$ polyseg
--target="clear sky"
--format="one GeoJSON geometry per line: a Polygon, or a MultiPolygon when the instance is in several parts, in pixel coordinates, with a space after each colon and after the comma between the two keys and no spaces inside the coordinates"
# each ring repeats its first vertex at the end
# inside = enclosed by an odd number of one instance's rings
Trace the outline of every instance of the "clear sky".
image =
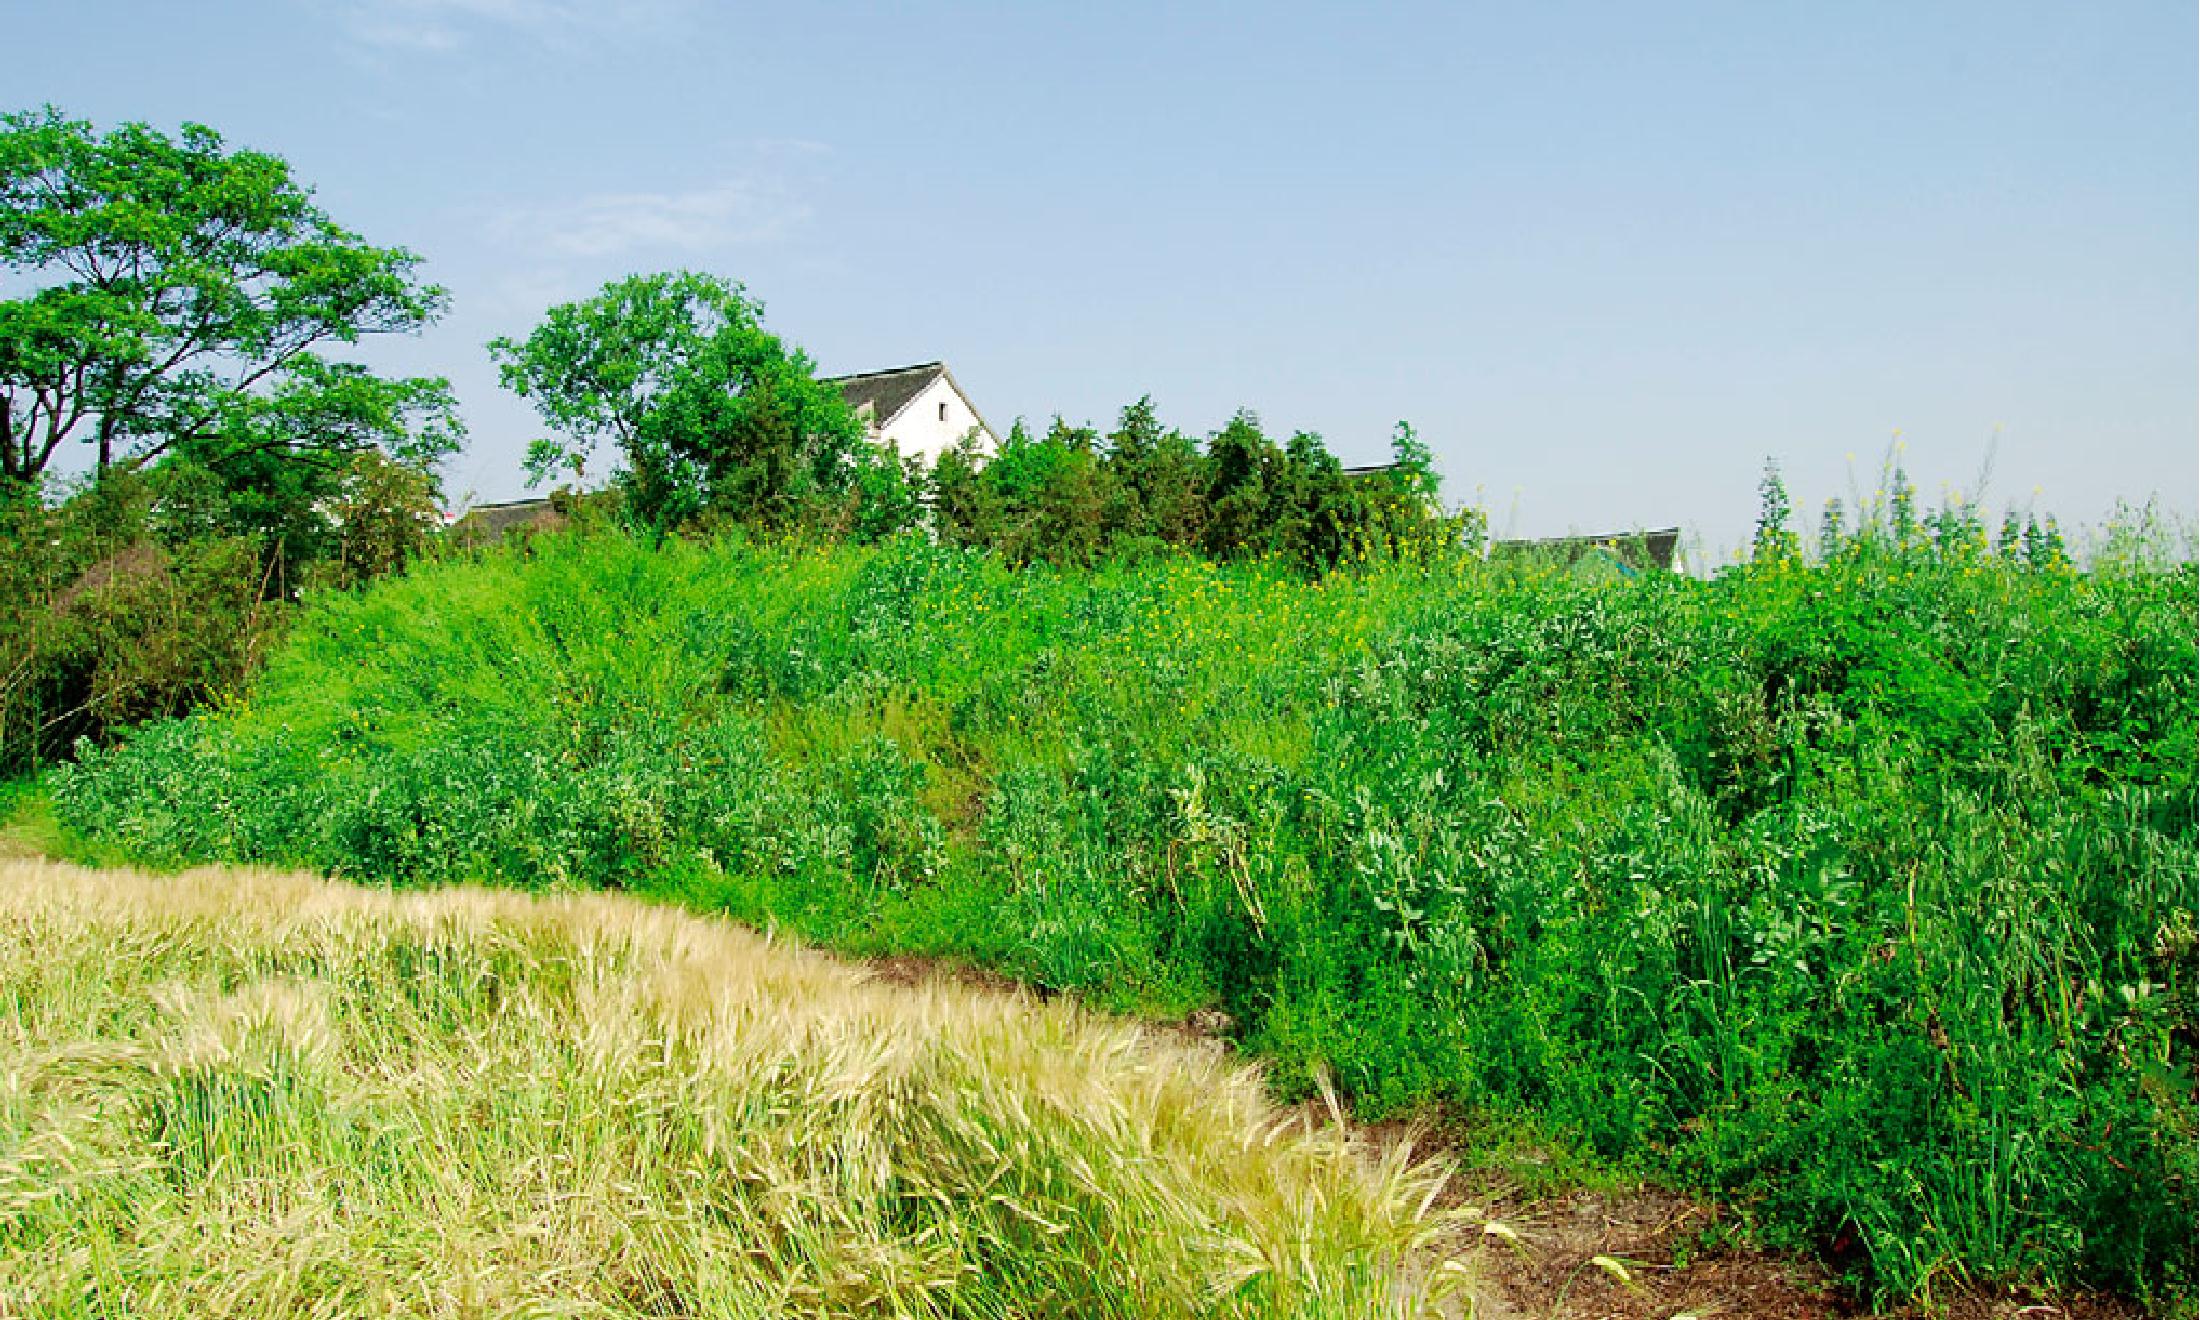
{"type": "Polygon", "coordinates": [[[1971,485],[1992,447],[1991,502],[2033,501],[2082,523],[2150,492],[2189,517],[2196,502],[2197,21],[2191,0],[2049,3],[1251,5],[1232,3],[757,5],[688,0],[0,0],[7,38],[0,101],[111,122],[195,120],[290,159],[335,217],[378,242],[413,247],[455,298],[452,315],[422,338],[375,351],[380,364],[452,377],[474,440],[450,474],[453,497],[518,495],[532,413],[498,390],[482,342],[529,328],[544,307],[632,271],[695,266],[740,279],[767,304],[767,322],[837,373],[944,357],[990,418],[1105,420],[1146,391],[1173,423],[1202,433],[1249,405],[1276,431],[1318,430],[1348,462],[1379,458],[1392,421],[1410,418],[1437,449],[1450,498],[1487,504],[1500,530],[1526,535],[1683,523],[1716,548],[1746,536],[1763,458],[1779,458],[1802,510],[1871,479],[1896,427],[1919,486],[1971,485]]]}

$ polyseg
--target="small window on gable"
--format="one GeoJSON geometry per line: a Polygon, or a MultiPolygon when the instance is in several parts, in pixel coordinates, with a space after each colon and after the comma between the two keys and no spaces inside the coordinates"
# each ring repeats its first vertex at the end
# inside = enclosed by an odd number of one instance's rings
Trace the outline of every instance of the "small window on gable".
{"type": "Polygon", "coordinates": [[[947,402],[943,401],[937,405],[938,415],[938,420],[944,422],[948,420],[948,411],[949,407],[947,402]]]}

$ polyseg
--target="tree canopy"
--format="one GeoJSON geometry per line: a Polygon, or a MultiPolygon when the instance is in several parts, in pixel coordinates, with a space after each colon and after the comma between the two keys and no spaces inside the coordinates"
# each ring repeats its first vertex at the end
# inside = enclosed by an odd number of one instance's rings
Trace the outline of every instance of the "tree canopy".
{"type": "Polygon", "coordinates": [[[744,522],[776,526],[805,522],[853,531],[864,522],[857,510],[899,476],[893,460],[867,444],[862,424],[835,386],[817,379],[811,358],[764,329],[761,308],[738,283],[705,273],[682,271],[633,276],[608,284],[594,297],[553,307],[524,341],[502,336],[489,344],[506,387],[531,400],[554,434],[533,443],[529,471],[539,481],[561,467],[579,474],[607,440],[618,449],[622,465],[615,475],[636,515],[651,526],[672,526],[712,512],[744,522]]]}
{"type": "Polygon", "coordinates": [[[936,532],[951,543],[991,548],[1014,562],[1084,563],[1125,551],[1171,548],[1222,560],[1273,557],[1319,574],[1360,553],[1440,546],[1479,547],[1485,528],[1475,511],[1446,516],[1439,502],[1432,454],[1411,427],[1401,422],[1392,438],[1392,463],[1374,470],[1349,474],[1317,434],[1300,431],[1280,445],[1265,433],[1258,415],[1243,409],[1204,442],[1164,426],[1150,396],[1123,407],[1114,430],[1106,435],[1056,419],[1043,435],[1035,435],[1019,421],[991,458],[967,447],[948,450],[930,474],[936,532]]]}
{"type": "Polygon", "coordinates": [[[447,305],[444,290],[418,280],[419,257],[404,249],[375,246],[333,221],[277,155],[229,148],[213,129],[187,123],[175,137],[133,122],[104,133],[49,107],[0,116],[0,266],[22,291],[0,300],[0,488],[32,491],[69,444],[85,444],[98,473],[175,457],[242,481],[250,469],[312,484],[280,459],[332,474],[372,448],[426,472],[462,441],[447,381],[440,378],[387,379],[328,352],[370,336],[414,331],[434,321],[447,305]]]}

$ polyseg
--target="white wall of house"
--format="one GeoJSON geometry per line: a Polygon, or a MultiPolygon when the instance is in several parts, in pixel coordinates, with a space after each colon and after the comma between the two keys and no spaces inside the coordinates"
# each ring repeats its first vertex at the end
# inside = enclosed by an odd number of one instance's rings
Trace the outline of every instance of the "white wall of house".
{"type": "Polygon", "coordinates": [[[879,423],[888,419],[869,419],[872,438],[893,442],[902,456],[919,455],[929,465],[973,428],[980,428],[983,453],[991,454],[998,442],[943,374],[934,380],[882,429],[879,423]]]}

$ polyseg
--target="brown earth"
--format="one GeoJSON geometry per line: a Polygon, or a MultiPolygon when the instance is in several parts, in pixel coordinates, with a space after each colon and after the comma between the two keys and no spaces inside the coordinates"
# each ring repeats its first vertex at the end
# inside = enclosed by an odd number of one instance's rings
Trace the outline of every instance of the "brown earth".
{"type": "MultiPolygon", "coordinates": [[[[1470,1257],[1481,1280],[1480,1320],[1673,1320],[1685,1316],[1799,1320],[1870,1315],[1869,1309],[1841,1292],[1819,1264],[1751,1249],[1706,1245],[1723,1219],[1718,1207],[1645,1185],[1624,1191],[1576,1192],[1516,1203],[1500,1196],[1478,1208],[1515,1235],[1509,1239],[1486,1230],[1470,1257]]],[[[2138,1320],[2142,1312],[2114,1299],[2087,1297],[2046,1298],[1975,1293],[1943,1299],[1933,1310],[1909,1308],[1879,1313],[1888,1320],[2138,1320]]]]}
{"type": "Polygon", "coordinates": [[[876,957],[863,960],[862,967],[876,979],[894,985],[912,987],[930,982],[943,981],[976,989],[1009,994],[1027,994],[1043,1000],[1053,997],[996,971],[961,962],[939,960],[922,957],[897,955],[876,957]]]}

